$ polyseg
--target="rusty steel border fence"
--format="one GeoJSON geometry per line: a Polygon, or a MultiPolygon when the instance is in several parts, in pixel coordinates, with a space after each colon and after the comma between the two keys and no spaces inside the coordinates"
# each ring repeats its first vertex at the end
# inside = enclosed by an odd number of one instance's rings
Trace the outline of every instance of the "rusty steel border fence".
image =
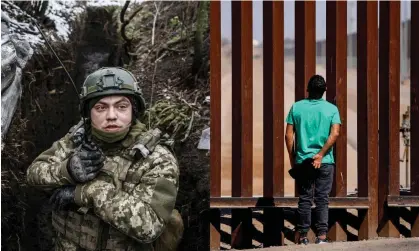
{"type": "MultiPolygon", "coordinates": [[[[411,1],[411,82],[410,86],[411,188],[410,193],[401,195],[399,178],[400,78],[400,2],[382,2],[365,1],[357,3],[357,142],[358,193],[356,197],[347,197],[347,2],[343,1],[327,1],[326,6],[327,25],[326,30],[326,76],[328,87],[326,99],[337,104],[342,122],[341,134],[336,143],[336,168],[334,182],[329,206],[332,214],[339,215],[343,209],[357,209],[359,219],[358,240],[369,239],[379,236],[400,237],[399,220],[395,212],[400,208],[410,207],[411,215],[409,220],[411,225],[410,236],[419,236],[419,45],[419,14],[419,2],[411,1]]],[[[240,247],[252,247],[252,213],[251,208],[260,208],[269,220],[263,223],[263,245],[284,245],[284,228],[283,207],[297,208],[298,197],[284,197],[284,92],[284,3],[280,1],[263,1],[263,152],[263,197],[252,197],[252,146],[253,109],[252,90],[252,47],[252,1],[232,1],[232,125],[232,197],[221,197],[221,6],[219,1],[211,1],[210,13],[211,117],[211,149],[210,246],[212,251],[220,248],[220,209],[231,208],[232,247],[237,246],[237,232],[241,234],[240,247]]],[[[295,101],[306,98],[306,87],[309,79],[315,72],[315,23],[315,2],[295,1],[295,8],[295,42],[295,101]]],[[[329,236],[332,240],[347,241],[346,223],[336,218],[330,228],[329,236]]]]}

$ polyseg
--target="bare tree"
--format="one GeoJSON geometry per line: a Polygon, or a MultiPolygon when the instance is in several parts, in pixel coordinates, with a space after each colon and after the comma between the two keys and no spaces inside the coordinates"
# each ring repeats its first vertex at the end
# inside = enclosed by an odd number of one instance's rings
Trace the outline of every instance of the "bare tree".
{"type": "Polygon", "coordinates": [[[125,15],[127,11],[129,5],[131,1],[126,1],[120,13],[120,21],[122,25],[121,28],[121,35],[122,37],[125,41],[125,51],[128,56],[131,48],[133,38],[132,37],[130,38],[127,37],[126,30],[127,26],[130,22],[136,15],[138,13],[143,9],[142,5],[139,6],[128,18],[129,19],[125,19],[125,15]]]}

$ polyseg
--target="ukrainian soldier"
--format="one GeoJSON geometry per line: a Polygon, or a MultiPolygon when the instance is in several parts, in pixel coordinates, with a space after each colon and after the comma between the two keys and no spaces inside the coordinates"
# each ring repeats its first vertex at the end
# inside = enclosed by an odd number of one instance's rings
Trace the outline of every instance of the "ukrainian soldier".
{"type": "Polygon", "coordinates": [[[298,242],[301,244],[308,244],[307,234],[311,225],[311,210],[313,195],[316,206],[316,220],[315,224],[317,232],[316,244],[321,244],[327,242],[326,236],[328,231],[328,197],[332,187],[334,169],[335,165],[332,147],[338,137],[341,123],[339,112],[336,106],[321,98],[326,90],[326,83],[323,77],[315,75],[309,80],[308,87],[308,98],[300,101],[293,104],[286,119],[287,125],[285,139],[292,168],[289,173],[295,178],[299,194],[298,211],[299,219],[297,225],[297,230],[298,242]],[[294,146],[294,133],[295,135],[295,149],[294,146]]]}
{"type": "Polygon", "coordinates": [[[88,76],[83,85],[81,96],[80,110],[83,120],[66,135],[37,157],[27,171],[27,181],[29,185],[51,192],[50,202],[53,206],[52,224],[57,233],[55,249],[60,251],[99,250],[175,250],[183,231],[183,224],[180,215],[174,208],[179,185],[179,170],[177,161],[170,151],[160,143],[159,130],[149,130],[137,119],[140,113],[144,111],[145,105],[138,83],[131,73],[121,68],[101,68],[88,76]]]}

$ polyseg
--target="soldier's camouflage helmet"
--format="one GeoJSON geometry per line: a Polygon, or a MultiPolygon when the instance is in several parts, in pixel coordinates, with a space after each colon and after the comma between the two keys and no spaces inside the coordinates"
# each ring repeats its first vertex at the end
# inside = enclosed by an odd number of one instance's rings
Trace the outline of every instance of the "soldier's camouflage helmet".
{"type": "Polygon", "coordinates": [[[83,84],[80,96],[80,112],[83,117],[87,117],[88,113],[86,106],[91,99],[98,97],[113,95],[118,95],[131,96],[137,100],[138,110],[141,112],[145,110],[145,102],[142,96],[142,92],[137,81],[131,72],[119,67],[104,67],[88,75],[83,84]]]}

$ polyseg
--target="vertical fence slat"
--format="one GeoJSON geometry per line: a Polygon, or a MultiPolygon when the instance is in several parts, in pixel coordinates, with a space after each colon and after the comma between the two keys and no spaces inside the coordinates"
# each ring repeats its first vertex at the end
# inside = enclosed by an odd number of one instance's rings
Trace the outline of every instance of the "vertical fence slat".
{"type": "Polygon", "coordinates": [[[264,119],[264,162],[264,188],[263,193],[265,197],[280,196],[284,196],[284,143],[283,139],[284,125],[284,111],[283,107],[284,101],[284,31],[283,2],[275,2],[267,1],[263,3],[263,32],[264,36],[263,40],[264,44],[263,49],[263,83],[264,87],[263,91],[264,113],[263,115],[264,119]]]}
{"type": "Polygon", "coordinates": [[[413,13],[419,13],[419,2],[411,1],[411,11],[412,15],[411,20],[411,57],[410,55],[411,63],[411,70],[410,68],[411,76],[410,90],[411,92],[410,101],[410,105],[411,135],[410,133],[411,139],[411,188],[413,195],[419,196],[419,155],[414,153],[419,153],[419,130],[416,128],[419,128],[419,47],[417,46],[419,43],[419,32],[417,32],[419,29],[419,16],[413,13]]]}
{"type": "MultiPolygon", "coordinates": [[[[341,1],[337,2],[327,1],[326,6],[326,60],[327,100],[332,103],[335,103],[339,110],[342,123],[340,134],[335,147],[336,157],[335,161],[336,165],[332,192],[332,196],[346,197],[347,193],[347,106],[347,34],[346,30],[347,24],[347,1],[341,1]]],[[[329,233],[329,237],[334,240],[339,241],[347,240],[347,236],[345,231],[345,227],[337,216],[337,221],[333,224],[329,233]]],[[[339,214],[341,212],[334,209],[333,213],[339,214]]]]}
{"type": "MultiPolygon", "coordinates": [[[[315,1],[295,1],[295,13],[299,13],[295,17],[295,101],[301,100],[307,97],[307,93],[306,90],[308,81],[313,74],[315,74],[316,51],[315,30],[315,1]]],[[[310,241],[314,241],[314,234],[312,230],[310,230],[308,236],[310,241]]],[[[295,196],[298,196],[297,186],[295,186],[295,196]]]]}
{"type": "MultiPolygon", "coordinates": [[[[252,197],[253,172],[252,168],[253,146],[252,138],[253,130],[253,95],[252,91],[253,63],[252,8],[252,1],[231,1],[232,11],[232,110],[232,197],[252,197]]],[[[236,210],[232,210],[232,233],[235,233],[236,238],[232,238],[232,248],[247,247],[251,247],[252,243],[251,232],[251,224],[252,218],[250,209],[240,209],[236,210]]]]}
{"type": "Polygon", "coordinates": [[[315,64],[316,60],[315,55],[316,51],[315,34],[315,1],[295,1],[295,13],[299,13],[295,17],[295,100],[298,101],[307,97],[306,87],[309,79],[315,72],[315,64]]]}
{"type": "Polygon", "coordinates": [[[210,250],[220,250],[221,239],[220,232],[220,219],[221,215],[220,213],[220,209],[212,209],[209,211],[210,231],[210,250]]]}
{"type": "MultiPolygon", "coordinates": [[[[263,4],[263,40],[264,44],[263,49],[263,100],[264,104],[263,108],[264,128],[263,137],[264,161],[263,172],[264,176],[263,183],[263,196],[270,199],[274,196],[284,196],[284,143],[283,139],[284,125],[284,111],[283,107],[284,101],[284,6],[283,2],[266,1],[263,4]]],[[[264,238],[264,247],[283,245],[284,237],[282,230],[284,222],[283,213],[283,209],[264,209],[264,226],[263,230],[264,238]]]]}
{"type": "Polygon", "coordinates": [[[346,179],[347,175],[347,55],[346,51],[347,39],[346,29],[347,15],[346,1],[332,2],[331,1],[326,3],[327,11],[327,33],[326,68],[327,90],[326,94],[328,102],[335,103],[339,110],[342,123],[339,139],[338,137],[335,150],[336,154],[336,174],[334,182],[334,188],[332,192],[333,196],[345,197],[347,194],[347,183],[346,179]]]}
{"type": "Polygon", "coordinates": [[[253,125],[253,111],[252,82],[253,72],[252,55],[253,51],[252,36],[252,2],[248,1],[232,1],[232,82],[232,166],[233,170],[232,175],[233,179],[232,184],[232,193],[233,197],[248,196],[252,196],[252,167],[253,145],[252,139],[253,125]]]}
{"type": "MultiPolygon", "coordinates": [[[[295,16],[295,101],[298,101],[307,97],[307,93],[306,90],[308,81],[313,74],[315,74],[315,64],[316,60],[315,55],[316,51],[315,34],[315,1],[295,1],[295,13],[300,13],[295,16]]],[[[295,187],[295,195],[298,196],[297,187],[295,187]]]]}
{"type": "Polygon", "coordinates": [[[398,152],[400,148],[399,138],[400,138],[399,130],[400,98],[400,2],[396,1],[392,2],[380,2],[380,8],[379,51],[379,77],[379,103],[379,169],[378,215],[379,225],[378,232],[380,236],[393,237],[401,236],[396,227],[399,218],[391,216],[394,215],[394,209],[387,207],[387,195],[399,195],[399,169],[400,165],[398,152]]]}
{"type": "MultiPolygon", "coordinates": [[[[419,22],[419,16],[415,13],[419,13],[419,2],[413,0],[411,3],[411,43],[411,54],[410,58],[411,62],[411,84],[410,88],[411,93],[410,99],[411,105],[410,114],[411,130],[410,134],[411,138],[411,161],[410,165],[411,169],[411,189],[413,195],[419,196],[419,153],[419,129],[419,60],[419,47],[417,46],[419,43],[419,22]]],[[[412,236],[417,237],[419,236],[419,209],[413,210],[415,212],[411,230],[412,236]]]]}
{"type": "MultiPolygon", "coordinates": [[[[211,188],[210,193],[211,197],[221,197],[221,9],[220,2],[216,1],[211,1],[210,6],[210,69],[211,112],[211,124],[210,153],[211,181],[210,179],[211,188]]],[[[210,246],[211,250],[218,250],[220,246],[220,213],[219,209],[211,209],[210,240],[210,246]]]]}
{"type": "Polygon", "coordinates": [[[357,2],[357,28],[358,32],[357,43],[357,119],[357,128],[358,132],[357,139],[358,167],[358,186],[359,196],[364,197],[369,197],[369,210],[359,210],[359,214],[362,221],[358,234],[359,240],[372,238],[377,236],[376,230],[378,225],[378,205],[377,201],[378,179],[378,78],[378,13],[377,2],[369,1],[357,2]]]}
{"type": "Polygon", "coordinates": [[[211,135],[213,135],[210,140],[210,149],[211,157],[210,155],[211,173],[211,196],[217,197],[221,196],[221,17],[220,2],[216,1],[212,1],[210,4],[210,41],[211,39],[210,48],[210,63],[211,67],[210,71],[211,105],[211,135]]]}

